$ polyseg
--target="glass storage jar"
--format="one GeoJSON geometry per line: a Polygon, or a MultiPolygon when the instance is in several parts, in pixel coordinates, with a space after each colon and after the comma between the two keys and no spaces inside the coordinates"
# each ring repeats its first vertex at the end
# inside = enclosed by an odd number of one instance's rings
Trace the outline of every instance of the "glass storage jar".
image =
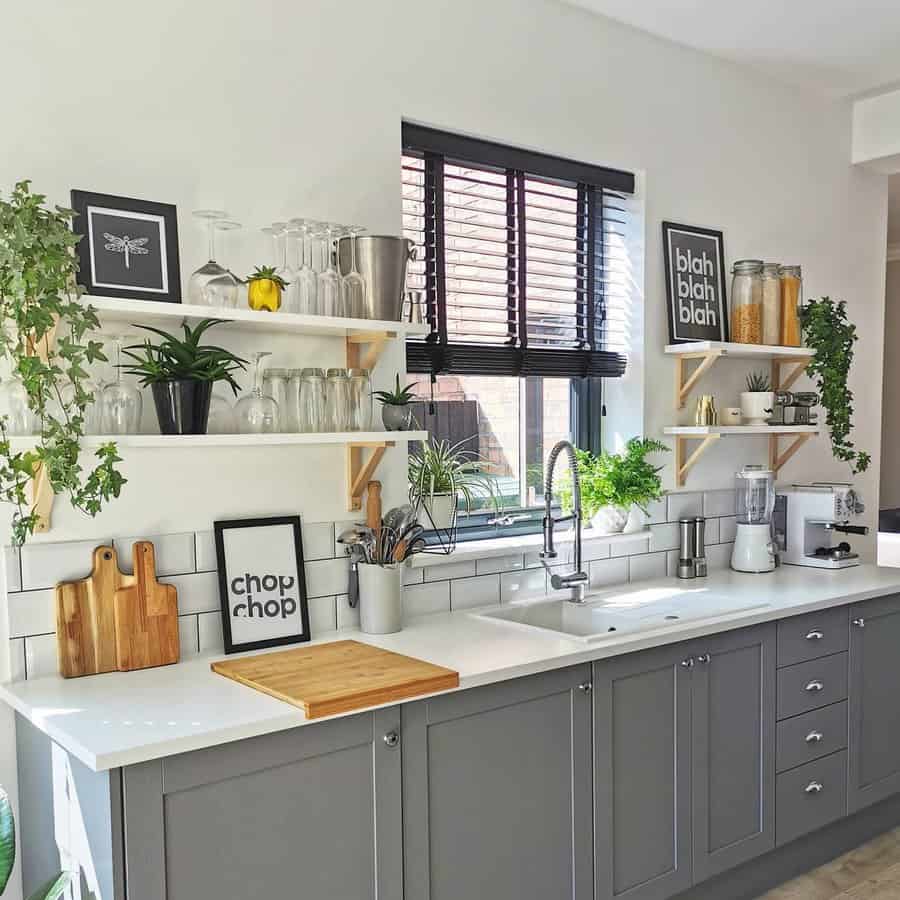
{"type": "Polygon", "coordinates": [[[781,337],[781,301],[782,297],[780,263],[764,263],[762,274],[762,343],[768,345],[778,345],[781,337]]]}
{"type": "Polygon", "coordinates": [[[797,347],[801,346],[801,330],[799,316],[799,310],[803,300],[802,291],[802,274],[800,265],[787,265],[780,268],[782,292],[782,308],[780,342],[782,346],[797,347]]]}
{"type": "Polygon", "coordinates": [[[762,276],[763,262],[759,260],[741,260],[735,262],[732,271],[733,276],[731,294],[732,311],[731,316],[731,340],[738,343],[755,344],[762,344],[763,295],[762,276]]]}

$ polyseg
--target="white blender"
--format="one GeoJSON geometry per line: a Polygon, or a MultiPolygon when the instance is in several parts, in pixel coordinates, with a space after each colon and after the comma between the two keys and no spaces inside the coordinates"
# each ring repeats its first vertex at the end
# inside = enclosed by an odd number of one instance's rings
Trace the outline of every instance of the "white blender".
{"type": "Polygon", "coordinates": [[[731,561],[731,568],[739,572],[760,573],[774,571],[776,564],[775,546],[772,535],[772,517],[775,501],[774,472],[762,466],[746,465],[736,475],[736,511],[737,515],[736,534],[731,561]]]}

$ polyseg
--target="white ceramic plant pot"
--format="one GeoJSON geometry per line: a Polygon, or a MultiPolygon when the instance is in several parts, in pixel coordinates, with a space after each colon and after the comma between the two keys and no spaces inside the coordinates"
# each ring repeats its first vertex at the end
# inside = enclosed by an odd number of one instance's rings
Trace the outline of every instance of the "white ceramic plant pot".
{"type": "Polygon", "coordinates": [[[629,509],[627,520],[622,533],[630,534],[639,532],[644,530],[647,524],[647,516],[641,508],[637,506],[633,506],[629,509]]]}
{"type": "Polygon", "coordinates": [[[421,505],[418,517],[419,524],[428,531],[434,528],[449,530],[453,524],[454,512],[456,505],[456,495],[447,493],[422,496],[421,505]]]}
{"type": "Polygon", "coordinates": [[[772,414],[774,399],[773,391],[766,392],[741,392],[740,397],[741,414],[744,425],[761,425],[766,423],[772,414]]]}
{"type": "Polygon", "coordinates": [[[591,519],[592,528],[599,534],[612,534],[621,533],[625,527],[628,520],[628,509],[621,507],[609,505],[600,508],[591,519]]]}

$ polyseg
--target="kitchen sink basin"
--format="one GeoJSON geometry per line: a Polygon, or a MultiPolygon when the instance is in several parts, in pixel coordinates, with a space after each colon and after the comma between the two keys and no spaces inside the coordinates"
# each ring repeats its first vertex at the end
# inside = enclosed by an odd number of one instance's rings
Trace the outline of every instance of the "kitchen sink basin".
{"type": "Polygon", "coordinates": [[[534,629],[592,643],[612,640],[619,636],[663,629],[674,624],[708,619],[769,606],[766,602],[748,603],[744,597],[738,600],[702,588],[668,587],[654,586],[625,593],[603,592],[589,595],[585,604],[574,604],[566,600],[551,600],[523,601],[499,608],[473,613],[476,617],[514,627],[534,629]]]}

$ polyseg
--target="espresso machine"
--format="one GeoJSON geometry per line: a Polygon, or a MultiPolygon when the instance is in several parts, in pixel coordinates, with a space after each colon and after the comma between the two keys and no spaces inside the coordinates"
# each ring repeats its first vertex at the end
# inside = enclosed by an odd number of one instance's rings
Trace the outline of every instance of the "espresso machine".
{"type": "Polygon", "coordinates": [[[811,483],[777,488],[774,517],[775,541],[782,564],[838,569],[859,565],[859,557],[845,537],[852,535],[866,535],[869,527],[854,523],[854,519],[864,512],[865,507],[852,485],[837,483],[811,483]]]}

